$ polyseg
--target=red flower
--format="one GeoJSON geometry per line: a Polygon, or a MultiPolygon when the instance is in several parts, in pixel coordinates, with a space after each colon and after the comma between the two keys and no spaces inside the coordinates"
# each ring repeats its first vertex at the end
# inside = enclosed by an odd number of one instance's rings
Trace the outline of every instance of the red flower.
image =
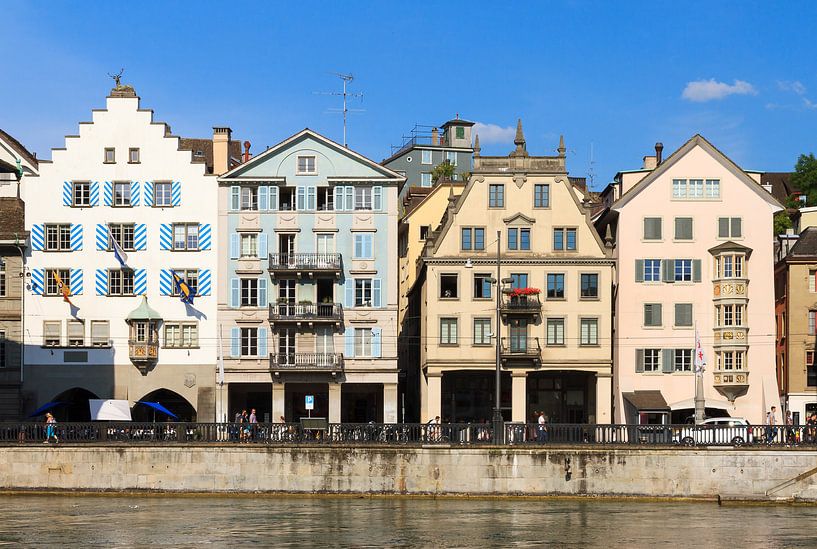
{"type": "Polygon", "coordinates": [[[513,297],[527,296],[538,295],[540,294],[540,289],[536,288],[529,287],[525,288],[515,288],[512,290],[510,295],[513,297]]]}

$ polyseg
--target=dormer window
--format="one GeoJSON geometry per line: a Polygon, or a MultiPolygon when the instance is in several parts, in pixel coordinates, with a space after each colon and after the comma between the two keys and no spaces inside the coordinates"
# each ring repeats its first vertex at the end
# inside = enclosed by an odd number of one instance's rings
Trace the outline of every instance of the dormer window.
{"type": "Polygon", "coordinates": [[[297,175],[313,175],[317,173],[316,162],[316,156],[297,156],[297,175]]]}

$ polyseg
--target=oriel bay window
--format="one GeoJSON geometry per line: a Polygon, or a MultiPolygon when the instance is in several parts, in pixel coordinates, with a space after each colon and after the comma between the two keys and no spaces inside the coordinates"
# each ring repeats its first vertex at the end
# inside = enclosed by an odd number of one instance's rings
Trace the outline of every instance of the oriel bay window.
{"type": "Polygon", "coordinates": [[[744,278],[745,257],[744,254],[739,253],[737,254],[726,254],[720,255],[715,257],[716,275],[719,278],[744,278]]]}
{"type": "Polygon", "coordinates": [[[745,369],[745,351],[721,351],[716,353],[716,370],[732,371],[736,370],[740,371],[745,369]]]}
{"type": "Polygon", "coordinates": [[[108,269],[108,296],[129,296],[134,295],[134,272],[130,269],[108,269]]]}

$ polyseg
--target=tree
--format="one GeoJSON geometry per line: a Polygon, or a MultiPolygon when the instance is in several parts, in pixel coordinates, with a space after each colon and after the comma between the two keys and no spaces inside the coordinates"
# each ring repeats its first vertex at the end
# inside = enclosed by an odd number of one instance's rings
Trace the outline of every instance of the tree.
{"type": "Polygon", "coordinates": [[[808,155],[802,154],[799,157],[795,166],[795,171],[791,177],[791,182],[794,187],[800,189],[803,194],[807,196],[807,206],[817,205],[817,159],[812,152],[808,155]]]}
{"type": "Polygon", "coordinates": [[[776,213],[773,220],[774,235],[778,235],[785,234],[787,229],[793,228],[793,225],[791,219],[786,211],[776,213]]]}
{"type": "Polygon", "coordinates": [[[455,172],[455,166],[448,161],[446,161],[433,168],[432,173],[432,179],[436,182],[442,178],[447,180],[451,178],[455,172]]]}

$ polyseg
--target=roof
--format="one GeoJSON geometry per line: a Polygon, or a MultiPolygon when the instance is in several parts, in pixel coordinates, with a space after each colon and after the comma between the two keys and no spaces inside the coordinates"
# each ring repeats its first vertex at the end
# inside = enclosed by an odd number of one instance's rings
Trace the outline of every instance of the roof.
{"type": "Polygon", "coordinates": [[[791,195],[801,190],[793,185],[790,180],[793,172],[765,172],[761,174],[761,185],[771,185],[771,193],[780,203],[785,204],[791,195]]]}
{"type": "Polygon", "coordinates": [[[808,227],[802,231],[797,239],[797,241],[792,247],[787,255],[787,259],[806,258],[810,258],[817,257],[817,227],[808,227]]]}
{"type": "Polygon", "coordinates": [[[641,390],[643,391],[626,392],[622,394],[623,398],[640,411],[647,410],[666,411],[670,409],[660,390],[641,390]]]}
{"type": "Polygon", "coordinates": [[[404,221],[412,213],[420,207],[431,195],[444,190],[450,192],[456,197],[460,195],[465,187],[465,183],[452,181],[442,181],[433,187],[411,187],[403,202],[405,210],[401,221],[404,221]]]}
{"type": "Polygon", "coordinates": [[[442,129],[452,125],[461,126],[474,126],[476,123],[457,118],[450,120],[441,125],[442,129]]]}
{"type": "Polygon", "coordinates": [[[35,155],[30,152],[17,140],[5,131],[0,128],[0,139],[8,143],[9,146],[21,157],[31,164],[36,167],[39,165],[35,155]]]}
{"type": "Polygon", "coordinates": [[[728,241],[723,243],[709,249],[708,252],[713,255],[721,252],[732,251],[742,252],[746,254],[747,260],[753,250],[741,244],[732,241],[728,241]]]}
{"type": "Polygon", "coordinates": [[[25,239],[25,226],[24,217],[25,207],[22,199],[14,197],[0,197],[0,240],[13,240],[18,237],[22,243],[25,239]]]}
{"type": "Polygon", "coordinates": [[[132,311],[126,316],[126,320],[162,320],[162,316],[148,305],[147,296],[143,295],[142,297],[142,301],[138,307],[132,311]]]}
{"type": "MultiPolygon", "coordinates": [[[[214,169],[213,150],[213,144],[212,139],[204,138],[193,138],[179,137],[179,150],[188,150],[193,152],[193,163],[204,163],[206,167],[206,174],[212,174],[214,169]]],[[[230,160],[228,168],[232,169],[241,163],[241,141],[233,138],[229,143],[229,154],[230,160]]]]}

